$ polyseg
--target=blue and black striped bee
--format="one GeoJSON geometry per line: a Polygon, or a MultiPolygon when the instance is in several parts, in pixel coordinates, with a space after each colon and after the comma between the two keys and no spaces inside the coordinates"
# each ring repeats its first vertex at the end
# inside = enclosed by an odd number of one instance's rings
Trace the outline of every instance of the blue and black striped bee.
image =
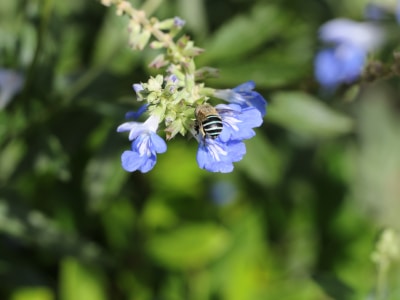
{"type": "Polygon", "coordinates": [[[196,107],[195,112],[195,117],[196,119],[194,128],[197,134],[201,134],[203,139],[207,138],[216,139],[222,131],[223,127],[223,122],[216,109],[212,106],[208,104],[204,104],[196,107]]]}

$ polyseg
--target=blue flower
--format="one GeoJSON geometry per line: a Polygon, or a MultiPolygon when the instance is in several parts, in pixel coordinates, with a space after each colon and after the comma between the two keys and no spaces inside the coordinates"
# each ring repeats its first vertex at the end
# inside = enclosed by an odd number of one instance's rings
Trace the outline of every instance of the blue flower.
{"type": "Polygon", "coordinates": [[[156,163],[156,153],[163,153],[167,150],[167,146],[164,140],[156,134],[159,122],[159,118],[155,116],[150,116],[144,123],[134,122],[127,122],[120,125],[116,130],[119,132],[129,131],[129,140],[133,141],[131,146],[131,150],[127,151],[124,151],[121,157],[122,167],[127,171],[132,172],[138,170],[143,173],[150,171],[156,163]]]}
{"type": "Polygon", "coordinates": [[[253,128],[261,126],[263,120],[260,112],[254,107],[249,106],[243,107],[237,104],[220,104],[215,107],[219,114],[223,123],[223,128],[221,133],[216,139],[196,137],[199,142],[199,146],[197,154],[197,159],[198,165],[202,168],[212,172],[218,172],[225,173],[233,171],[233,163],[241,160],[246,152],[246,148],[242,140],[252,138],[255,134],[253,128]]]}
{"type": "Polygon", "coordinates": [[[243,142],[237,140],[225,142],[221,141],[219,137],[216,139],[207,138],[199,140],[199,146],[197,154],[197,160],[199,167],[208,171],[215,172],[227,173],[233,171],[233,163],[241,160],[246,152],[245,146],[243,142]]]}
{"type": "Polygon", "coordinates": [[[399,23],[400,25],[400,0],[397,0],[397,2],[395,10],[395,14],[397,23],[399,23]]]}
{"type": "Polygon", "coordinates": [[[335,89],[340,83],[352,83],[358,78],[362,71],[366,58],[366,52],[359,48],[349,44],[341,44],[341,45],[331,49],[324,49],[318,53],[315,59],[315,75],[319,83],[327,89],[335,89]]]}
{"type": "Polygon", "coordinates": [[[400,0],[396,0],[398,1],[376,1],[369,3],[367,3],[364,14],[367,19],[375,21],[379,21],[388,20],[393,14],[393,12],[397,22],[398,23],[400,23],[400,0]]]}
{"type": "Polygon", "coordinates": [[[324,24],[319,31],[319,36],[322,41],[330,46],[322,50],[316,55],[314,63],[315,67],[315,76],[318,82],[327,89],[334,89],[342,83],[350,83],[355,81],[360,75],[363,69],[366,59],[368,53],[376,48],[383,42],[384,36],[384,32],[377,26],[371,23],[362,23],[344,19],[335,19],[324,24]]]}
{"type": "Polygon", "coordinates": [[[266,113],[266,107],[267,103],[265,99],[257,92],[253,91],[255,87],[254,81],[249,81],[242,84],[232,89],[218,90],[214,91],[214,96],[229,102],[240,105],[242,107],[255,107],[260,112],[262,117],[264,117],[266,113]]]}
{"type": "Polygon", "coordinates": [[[222,120],[223,124],[223,129],[219,137],[221,141],[226,142],[230,140],[238,140],[249,139],[255,135],[253,128],[261,126],[263,121],[260,111],[253,107],[242,107],[236,104],[231,104],[227,105],[221,104],[215,107],[219,114],[222,120]]]}

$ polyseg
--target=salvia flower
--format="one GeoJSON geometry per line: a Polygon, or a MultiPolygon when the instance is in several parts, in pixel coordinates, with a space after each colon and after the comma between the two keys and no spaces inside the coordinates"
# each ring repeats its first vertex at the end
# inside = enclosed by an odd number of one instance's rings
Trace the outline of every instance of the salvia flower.
{"type": "Polygon", "coordinates": [[[129,140],[132,141],[131,150],[124,151],[121,157],[122,167],[127,171],[132,172],[138,170],[143,173],[150,171],[156,163],[157,158],[156,153],[163,153],[167,150],[167,146],[164,140],[159,136],[156,133],[159,123],[159,117],[155,116],[150,116],[144,123],[136,122],[127,122],[120,125],[117,129],[118,132],[122,132],[129,131],[129,140]]]}
{"type": "Polygon", "coordinates": [[[191,93],[187,92],[182,84],[183,81],[178,79],[181,74],[170,71],[170,76],[151,78],[148,83],[134,84],[133,87],[140,102],[147,102],[135,112],[127,112],[126,117],[135,120],[145,113],[150,116],[144,123],[133,121],[121,124],[118,128],[117,132],[129,132],[128,137],[132,143],[131,150],[126,151],[121,155],[123,169],[132,172],[138,170],[144,173],[152,169],[156,163],[156,154],[166,152],[166,142],[156,133],[162,123],[168,141],[180,132],[183,136],[187,132],[192,134],[198,142],[197,161],[199,167],[208,171],[226,173],[232,171],[234,167],[233,163],[240,161],[246,153],[246,148],[243,141],[255,136],[254,128],[261,126],[267,103],[261,95],[254,91],[254,81],[249,81],[233,89],[219,90],[211,90],[215,96],[229,102],[228,104],[219,104],[214,107],[206,103],[211,89],[206,89],[206,94],[202,95],[200,87],[196,86],[191,89],[191,93]],[[207,107],[212,113],[205,116],[203,111],[203,119],[199,120],[199,113],[196,107],[207,107]],[[193,123],[193,113],[197,121],[193,123]],[[217,133],[210,133],[217,129],[217,133]]]}
{"type": "Polygon", "coordinates": [[[243,108],[236,104],[231,104],[227,105],[223,104],[218,104],[216,108],[222,120],[223,124],[223,130],[219,136],[222,141],[226,142],[230,140],[240,140],[252,138],[255,134],[253,128],[261,126],[263,120],[260,112],[256,108],[252,107],[247,107],[243,108]]]}
{"type": "Polygon", "coordinates": [[[255,87],[254,81],[249,81],[242,84],[232,89],[215,90],[214,95],[216,97],[224,100],[228,102],[240,105],[242,107],[255,107],[260,112],[262,117],[265,116],[267,103],[265,99],[257,92],[253,91],[255,87]]]}
{"type": "Polygon", "coordinates": [[[370,20],[378,21],[387,20],[393,18],[393,14],[398,24],[400,21],[400,0],[390,0],[386,1],[378,0],[371,0],[366,5],[364,12],[365,17],[370,20]]]}
{"type": "Polygon", "coordinates": [[[232,141],[224,142],[219,138],[214,139],[208,138],[203,139],[199,139],[199,146],[197,154],[197,162],[200,168],[204,169],[211,172],[218,172],[225,173],[232,172],[234,167],[233,163],[241,160],[246,152],[245,146],[243,142],[236,140],[232,141]]]}
{"type": "Polygon", "coordinates": [[[397,2],[395,10],[395,15],[397,23],[399,23],[400,25],[400,0],[397,0],[397,2]]]}
{"type": "Polygon", "coordinates": [[[241,160],[246,152],[246,149],[243,140],[251,138],[255,135],[253,128],[258,127],[262,124],[262,117],[260,112],[254,107],[249,106],[243,107],[237,104],[220,104],[215,107],[220,117],[223,124],[223,129],[216,139],[207,136],[203,137],[199,135],[196,137],[199,143],[197,155],[197,160],[199,167],[211,172],[219,172],[224,173],[233,171],[233,163],[241,160]]]}
{"type": "Polygon", "coordinates": [[[363,70],[368,53],[378,47],[383,41],[384,37],[384,33],[381,28],[374,24],[363,22],[365,23],[344,19],[335,19],[324,24],[319,31],[319,37],[321,41],[325,43],[326,47],[317,53],[314,63],[315,67],[315,76],[317,80],[323,87],[333,90],[342,83],[352,83],[359,77],[363,70]]]}
{"type": "Polygon", "coordinates": [[[155,17],[148,18],[143,10],[136,9],[128,0],[100,0],[106,6],[115,5],[117,16],[125,16],[129,18],[128,27],[131,47],[136,50],[142,50],[147,46],[152,49],[158,49],[159,54],[150,62],[149,67],[159,69],[156,76],[151,76],[147,81],[133,84],[133,88],[136,94],[137,101],[145,104],[136,112],[127,112],[126,117],[134,120],[122,124],[117,128],[117,132],[128,132],[131,149],[123,152],[121,157],[123,168],[128,171],[148,172],[156,165],[157,154],[165,152],[167,148],[165,140],[157,134],[158,130],[163,132],[166,141],[172,140],[176,135],[192,134],[199,143],[197,154],[197,161],[200,167],[211,172],[231,172],[233,168],[233,163],[241,160],[246,152],[244,141],[256,135],[253,129],[261,125],[263,117],[266,113],[267,102],[258,92],[254,91],[255,85],[253,81],[246,82],[232,89],[218,90],[206,86],[205,80],[216,76],[219,72],[214,68],[206,66],[200,69],[196,69],[195,57],[201,54],[204,50],[196,46],[189,36],[181,32],[186,22],[178,17],[160,20],[155,17]],[[224,105],[220,104],[215,107],[208,103],[218,98],[229,102],[224,105]],[[145,114],[149,117],[144,123],[135,121],[145,114]],[[205,106],[211,114],[205,114],[205,106]]]}

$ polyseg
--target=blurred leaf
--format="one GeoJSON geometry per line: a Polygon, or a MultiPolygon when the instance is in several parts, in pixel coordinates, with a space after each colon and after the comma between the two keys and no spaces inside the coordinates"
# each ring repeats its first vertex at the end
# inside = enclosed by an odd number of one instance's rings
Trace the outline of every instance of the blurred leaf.
{"type": "Polygon", "coordinates": [[[353,122],[351,118],[331,108],[326,104],[315,98],[310,95],[300,92],[280,92],[273,95],[271,103],[268,108],[268,120],[281,126],[289,130],[312,137],[330,137],[350,133],[353,129],[353,122]]]}
{"type": "Polygon", "coordinates": [[[283,153],[279,152],[276,148],[267,141],[265,137],[259,136],[246,141],[247,154],[244,158],[242,162],[237,165],[251,178],[262,186],[267,186],[276,185],[282,178],[285,165],[285,159],[283,153]]]}
{"type": "Polygon", "coordinates": [[[355,156],[358,168],[356,175],[356,185],[354,186],[358,201],[362,205],[362,209],[367,212],[377,221],[382,225],[400,229],[400,224],[398,214],[400,207],[399,195],[400,195],[399,183],[400,177],[400,125],[398,114],[390,102],[384,89],[375,87],[374,90],[369,89],[363,93],[362,102],[359,110],[360,150],[355,156]]]}
{"type": "Polygon", "coordinates": [[[187,23],[187,27],[191,30],[195,32],[197,37],[204,36],[207,30],[207,13],[205,10],[205,0],[178,0],[178,15],[182,17],[187,23]]]}
{"type": "Polygon", "coordinates": [[[108,122],[104,122],[92,132],[89,142],[90,145],[95,151],[87,165],[84,174],[84,181],[86,190],[88,194],[88,205],[92,211],[96,211],[105,205],[119,193],[129,174],[121,167],[120,160],[120,155],[115,152],[115,146],[119,138],[111,126],[115,125],[108,122]]]}
{"type": "Polygon", "coordinates": [[[278,7],[270,4],[257,4],[252,9],[250,15],[239,15],[233,18],[222,26],[213,36],[210,40],[204,47],[207,51],[198,58],[200,66],[215,61],[229,61],[240,57],[261,45],[266,41],[276,36],[281,34],[283,28],[287,20],[288,16],[282,13],[278,7]]]}
{"type": "Polygon", "coordinates": [[[103,221],[106,235],[110,245],[114,248],[123,249],[129,246],[131,234],[135,228],[134,224],[135,222],[135,212],[131,204],[128,200],[120,200],[109,203],[103,212],[103,221]]]}
{"type": "Polygon", "coordinates": [[[252,79],[257,83],[257,87],[270,88],[275,88],[296,83],[305,76],[309,76],[311,67],[310,62],[313,56],[313,39],[309,38],[309,34],[312,29],[306,24],[296,21],[294,26],[284,32],[285,36],[280,37],[282,40],[258,54],[249,55],[246,59],[246,63],[219,63],[220,71],[220,76],[212,81],[219,85],[228,86],[240,83],[248,79],[252,79]],[[304,36],[301,40],[298,36],[304,36]]]}
{"type": "Polygon", "coordinates": [[[11,296],[11,300],[50,300],[55,299],[51,289],[43,287],[23,287],[25,288],[20,288],[11,296]]]}
{"type": "Polygon", "coordinates": [[[178,217],[173,209],[170,207],[161,199],[157,197],[153,197],[155,198],[147,199],[142,216],[145,224],[151,229],[162,228],[169,228],[174,225],[176,225],[178,221],[178,217]]]}
{"type": "Polygon", "coordinates": [[[79,299],[92,300],[106,300],[105,291],[105,283],[102,274],[99,269],[86,265],[82,264],[77,260],[73,258],[65,258],[61,261],[60,272],[60,300],[75,300],[79,299]]]}
{"type": "Polygon", "coordinates": [[[93,66],[106,66],[114,72],[118,74],[123,74],[130,73],[138,62],[141,56],[140,52],[131,50],[128,43],[129,40],[127,27],[128,23],[126,19],[116,16],[114,10],[108,10],[102,27],[97,36],[95,51],[92,60],[93,66]]]}
{"type": "Polygon", "coordinates": [[[338,278],[332,275],[322,274],[315,276],[314,278],[318,283],[324,290],[326,293],[332,297],[332,299],[339,299],[343,300],[350,299],[354,299],[354,292],[352,288],[338,278]]]}
{"type": "Polygon", "coordinates": [[[166,189],[177,193],[196,196],[198,193],[201,180],[205,173],[198,166],[196,162],[197,143],[194,139],[183,141],[176,138],[173,142],[168,144],[168,149],[167,153],[160,155],[158,159],[157,164],[150,174],[152,178],[151,183],[156,190],[162,192],[166,189]]]}
{"type": "Polygon", "coordinates": [[[212,81],[220,85],[228,85],[242,83],[248,79],[252,79],[257,82],[257,87],[272,88],[280,87],[288,84],[300,78],[307,70],[302,67],[303,64],[283,58],[284,59],[278,58],[277,60],[269,62],[259,59],[249,60],[244,64],[226,64],[221,67],[219,78],[212,81]],[[268,66],[264,68],[260,68],[260,65],[268,66]]]}
{"type": "Polygon", "coordinates": [[[219,257],[227,248],[230,242],[230,235],[225,229],[216,225],[209,223],[201,223],[182,226],[177,229],[162,234],[158,234],[149,238],[147,245],[148,250],[150,255],[161,264],[167,267],[175,269],[187,269],[201,267],[219,257]]]}
{"type": "Polygon", "coordinates": [[[24,220],[22,220],[13,215],[10,211],[11,211],[9,206],[7,203],[6,199],[2,198],[0,198],[0,233],[6,233],[10,235],[10,236],[19,237],[22,239],[25,235],[27,231],[26,224],[25,226],[24,220]]]}
{"type": "Polygon", "coordinates": [[[14,172],[27,150],[24,144],[19,140],[14,140],[9,143],[1,150],[0,163],[0,182],[6,180],[14,172]]]}

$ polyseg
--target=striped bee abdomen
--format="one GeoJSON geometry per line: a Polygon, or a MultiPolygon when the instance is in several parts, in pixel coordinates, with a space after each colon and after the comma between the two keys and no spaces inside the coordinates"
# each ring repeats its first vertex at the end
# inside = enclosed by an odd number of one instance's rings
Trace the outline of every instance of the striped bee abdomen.
{"type": "Polygon", "coordinates": [[[211,105],[206,103],[207,104],[198,105],[195,110],[195,114],[196,120],[194,126],[194,128],[197,134],[201,134],[203,139],[207,138],[216,139],[222,131],[223,127],[223,123],[221,118],[219,115],[217,110],[211,105]]]}
{"type": "Polygon", "coordinates": [[[201,125],[203,129],[205,136],[209,137],[213,139],[217,138],[222,131],[223,127],[223,124],[221,118],[217,115],[208,115],[203,121],[201,125]]]}

